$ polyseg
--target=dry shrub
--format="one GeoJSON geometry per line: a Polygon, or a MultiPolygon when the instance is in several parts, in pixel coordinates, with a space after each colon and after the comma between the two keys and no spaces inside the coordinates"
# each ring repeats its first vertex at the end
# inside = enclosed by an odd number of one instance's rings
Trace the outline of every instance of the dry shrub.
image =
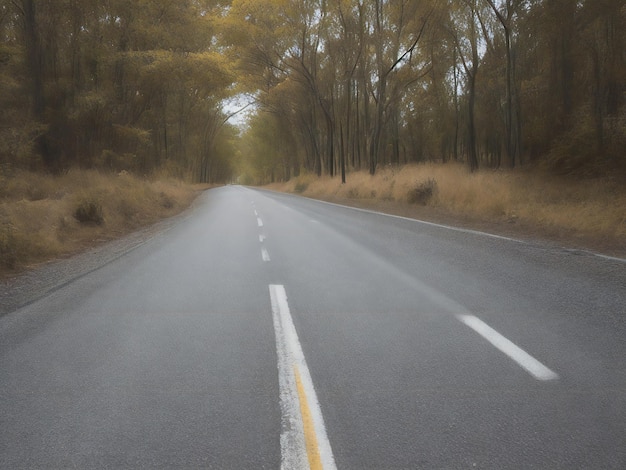
{"type": "MultiPolygon", "coordinates": [[[[469,219],[512,223],[545,229],[552,233],[570,236],[592,236],[623,240],[626,235],[626,189],[607,178],[588,179],[584,180],[552,176],[534,171],[487,170],[471,173],[463,164],[411,164],[400,168],[385,167],[372,176],[366,171],[348,173],[347,183],[342,185],[339,178],[324,177],[310,181],[302,194],[309,197],[328,199],[370,198],[405,203],[426,204],[446,213],[469,219]]],[[[273,188],[293,192],[292,182],[273,188]]]]}
{"type": "Polygon", "coordinates": [[[311,183],[317,179],[315,175],[308,173],[304,173],[293,179],[294,181],[293,192],[302,193],[306,191],[311,183]]]}
{"type": "Polygon", "coordinates": [[[0,249],[3,260],[0,267],[0,272],[4,269],[12,269],[39,259],[55,256],[61,252],[60,245],[57,235],[57,223],[59,214],[66,210],[66,206],[61,208],[57,201],[46,200],[34,201],[22,200],[14,203],[3,203],[2,215],[0,225],[0,249]]]}
{"type": "Polygon", "coordinates": [[[79,170],[71,170],[59,176],[45,175],[20,171],[0,173],[0,274],[7,271],[81,249],[92,243],[94,239],[104,240],[155,222],[161,218],[175,214],[189,205],[197,193],[193,186],[171,179],[153,181],[126,173],[119,175],[79,170]],[[39,193],[34,192],[33,188],[38,188],[39,193]]]}
{"type": "Polygon", "coordinates": [[[46,199],[58,199],[63,197],[62,189],[56,184],[59,178],[36,173],[28,172],[21,170],[15,170],[0,178],[0,200],[9,200],[18,201],[23,200],[34,201],[38,201],[46,199]]]}
{"type": "Polygon", "coordinates": [[[104,217],[101,203],[93,199],[85,199],[80,201],[74,212],[74,216],[80,223],[85,224],[102,225],[104,222],[104,217]]]}
{"type": "Polygon", "coordinates": [[[308,183],[300,182],[296,182],[295,186],[294,187],[294,191],[297,193],[301,193],[305,191],[308,187],[308,183]]]}
{"type": "Polygon", "coordinates": [[[160,201],[161,207],[165,208],[166,209],[172,209],[175,207],[176,203],[175,199],[164,192],[162,190],[159,194],[160,201]]]}
{"type": "Polygon", "coordinates": [[[437,182],[432,178],[428,178],[427,180],[422,182],[416,183],[414,187],[409,191],[407,196],[407,200],[410,204],[414,204],[427,205],[430,201],[435,193],[437,188],[437,182]]]}
{"type": "Polygon", "coordinates": [[[354,199],[359,198],[359,188],[356,186],[352,186],[347,190],[346,195],[349,198],[354,199]]]}

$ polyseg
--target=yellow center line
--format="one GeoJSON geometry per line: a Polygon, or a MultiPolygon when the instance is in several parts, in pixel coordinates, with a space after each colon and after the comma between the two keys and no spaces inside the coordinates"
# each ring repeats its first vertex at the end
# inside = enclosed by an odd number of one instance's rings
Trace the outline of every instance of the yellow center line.
{"type": "Polygon", "coordinates": [[[294,371],[301,412],[303,423],[305,442],[309,465],[311,470],[322,470],[323,468],[321,461],[318,444],[313,421],[306,395],[301,379],[299,370],[296,364],[294,366],[294,371]]]}
{"type": "Polygon", "coordinates": [[[337,470],[318,400],[290,312],[284,285],[269,285],[273,320],[276,336],[277,361],[279,378],[282,429],[280,437],[281,453],[281,469],[314,469],[337,470]]]}

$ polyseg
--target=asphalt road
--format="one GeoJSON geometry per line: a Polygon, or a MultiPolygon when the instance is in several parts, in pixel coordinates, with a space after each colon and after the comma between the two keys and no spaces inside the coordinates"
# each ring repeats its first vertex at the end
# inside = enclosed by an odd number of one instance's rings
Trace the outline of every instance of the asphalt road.
{"type": "Polygon", "coordinates": [[[230,185],[205,193],[189,218],[118,259],[0,319],[0,468],[293,468],[388,469],[395,468],[626,469],[626,262],[539,243],[522,242],[230,185]]]}

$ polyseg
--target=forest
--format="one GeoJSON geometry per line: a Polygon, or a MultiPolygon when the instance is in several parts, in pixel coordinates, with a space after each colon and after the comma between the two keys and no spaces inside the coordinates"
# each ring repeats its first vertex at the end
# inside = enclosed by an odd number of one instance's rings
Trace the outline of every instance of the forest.
{"type": "Polygon", "coordinates": [[[225,124],[222,101],[232,95],[235,82],[233,62],[218,40],[218,23],[226,7],[212,1],[118,0],[0,0],[0,108],[0,164],[58,173],[70,167],[91,168],[147,174],[159,168],[178,176],[191,176],[196,181],[224,181],[232,176],[232,143],[238,130],[225,124]]]}
{"type": "Polygon", "coordinates": [[[302,173],[335,176],[345,182],[351,171],[368,170],[372,175],[384,166],[423,162],[463,162],[469,169],[539,167],[552,173],[589,176],[626,173],[626,2],[617,0],[0,0],[0,166],[57,173],[75,167],[148,174],[157,170],[201,182],[238,182],[258,184],[289,179],[302,173]],[[236,99],[247,104],[237,108],[226,104],[236,99]]]}

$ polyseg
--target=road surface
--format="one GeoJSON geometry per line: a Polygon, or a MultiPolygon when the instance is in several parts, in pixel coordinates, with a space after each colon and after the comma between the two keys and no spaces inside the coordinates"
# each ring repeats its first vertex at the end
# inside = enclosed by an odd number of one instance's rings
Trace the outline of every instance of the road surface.
{"type": "Polygon", "coordinates": [[[205,193],[189,217],[120,258],[11,313],[0,317],[0,468],[292,468],[387,469],[626,468],[626,262],[544,244],[524,242],[236,186],[228,186],[205,193]]]}

